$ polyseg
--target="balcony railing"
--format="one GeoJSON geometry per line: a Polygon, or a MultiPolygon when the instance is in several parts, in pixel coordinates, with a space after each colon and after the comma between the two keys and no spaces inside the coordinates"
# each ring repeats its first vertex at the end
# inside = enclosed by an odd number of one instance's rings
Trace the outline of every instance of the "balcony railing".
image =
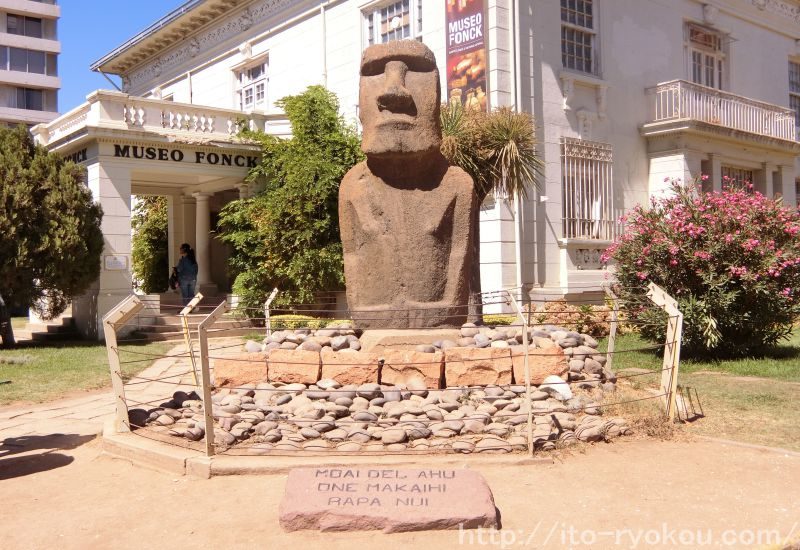
{"type": "Polygon", "coordinates": [[[119,130],[136,130],[178,137],[191,141],[204,142],[215,140],[231,140],[244,127],[254,130],[261,130],[273,135],[286,136],[290,134],[290,126],[285,115],[270,115],[255,113],[246,113],[234,110],[137,97],[118,92],[96,91],[87,98],[87,102],[47,124],[38,126],[33,130],[42,145],[52,144],[83,127],[119,130]]]}
{"type": "Polygon", "coordinates": [[[791,109],[751,99],[681,80],[673,80],[648,89],[647,93],[654,98],[654,123],[688,119],[757,135],[791,141],[797,141],[794,113],[791,109]]]}

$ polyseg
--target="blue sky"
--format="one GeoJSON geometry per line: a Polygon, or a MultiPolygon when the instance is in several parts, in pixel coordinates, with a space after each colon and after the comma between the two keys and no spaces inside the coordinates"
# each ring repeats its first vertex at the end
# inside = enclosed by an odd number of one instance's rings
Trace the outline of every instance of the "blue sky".
{"type": "MultiPolygon", "coordinates": [[[[84,102],[86,95],[97,89],[113,89],[112,85],[100,74],[91,71],[89,67],[92,63],[186,1],[181,0],[58,0],[61,7],[61,17],[59,21],[59,35],[62,51],[59,57],[59,73],[62,85],[59,95],[59,112],[64,113],[84,102]]],[[[118,84],[119,79],[112,77],[118,84]]]]}

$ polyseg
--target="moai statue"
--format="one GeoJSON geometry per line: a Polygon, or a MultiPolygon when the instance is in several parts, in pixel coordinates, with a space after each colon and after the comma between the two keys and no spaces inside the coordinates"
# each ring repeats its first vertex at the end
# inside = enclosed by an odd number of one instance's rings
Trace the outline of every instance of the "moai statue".
{"type": "Polygon", "coordinates": [[[357,326],[363,328],[393,328],[459,326],[466,320],[471,268],[473,228],[470,222],[478,206],[472,178],[458,167],[450,166],[441,153],[440,96],[439,72],[432,51],[419,41],[405,40],[371,46],[364,51],[361,64],[359,114],[363,129],[362,149],[368,158],[351,169],[342,180],[339,195],[339,211],[348,304],[357,326]]]}

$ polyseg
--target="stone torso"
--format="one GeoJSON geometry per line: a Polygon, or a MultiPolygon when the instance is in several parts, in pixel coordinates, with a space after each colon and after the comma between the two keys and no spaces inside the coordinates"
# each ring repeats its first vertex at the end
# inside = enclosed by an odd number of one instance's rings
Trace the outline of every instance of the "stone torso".
{"type": "Polygon", "coordinates": [[[453,306],[468,303],[468,265],[471,234],[470,216],[476,202],[471,178],[457,167],[449,167],[439,182],[421,182],[400,187],[389,185],[369,170],[365,162],[354,167],[345,177],[340,188],[339,208],[349,306],[351,310],[373,312],[353,316],[361,318],[360,327],[438,326],[458,322],[453,316],[462,317],[453,306]],[[386,309],[418,309],[389,316],[384,313],[386,309]]]}

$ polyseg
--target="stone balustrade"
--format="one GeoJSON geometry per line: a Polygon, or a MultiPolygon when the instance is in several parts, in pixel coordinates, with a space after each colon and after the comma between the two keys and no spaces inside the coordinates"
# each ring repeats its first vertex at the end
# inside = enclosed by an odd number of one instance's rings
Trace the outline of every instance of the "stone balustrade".
{"type": "Polygon", "coordinates": [[[114,130],[137,130],[176,137],[189,141],[232,140],[242,128],[264,131],[272,135],[285,136],[290,135],[290,126],[284,114],[270,115],[259,113],[248,113],[235,110],[131,96],[120,92],[97,90],[87,97],[87,102],[61,116],[49,123],[36,126],[33,131],[39,143],[46,146],[53,144],[85,127],[114,130]]]}

